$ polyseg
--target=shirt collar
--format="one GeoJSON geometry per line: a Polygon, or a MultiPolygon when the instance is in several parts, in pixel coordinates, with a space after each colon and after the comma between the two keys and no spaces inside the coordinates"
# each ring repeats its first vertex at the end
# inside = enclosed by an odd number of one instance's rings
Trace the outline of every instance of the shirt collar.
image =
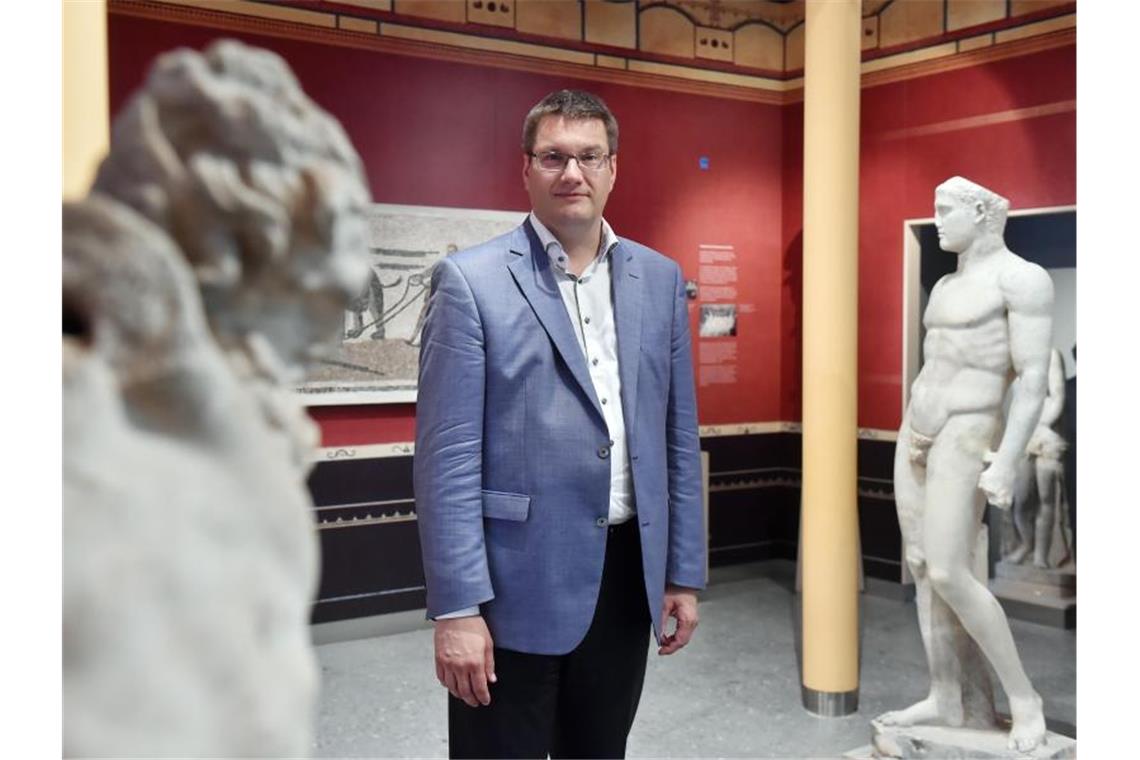
{"type": "MultiPolygon", "coordinates": [[[[528,217],[553,266],[562,272],[566,271],[567,258],[563,247],[546,226],[537,217],[533,210],[528,217]]],[[[601,237],[598,254],[590,266],[610,255],[619,240],[609,223],[603,218],[601,222],[601,237]]]]}

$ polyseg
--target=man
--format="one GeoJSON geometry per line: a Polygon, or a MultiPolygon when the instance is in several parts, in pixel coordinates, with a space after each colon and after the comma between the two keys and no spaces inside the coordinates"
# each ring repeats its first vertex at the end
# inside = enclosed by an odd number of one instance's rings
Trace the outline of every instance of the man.
{"type": "Polygon", "coordinates": [[[1005,614],[988,589],[971,572],[972,556],[986,498],[1001,509],[1010,507],[1017,465],[1037,424],[1045,395],[1050,351],[1053,287],[1047,272],[1007,250],[1002,236],[1009,202],[991,191],[957,176],[936,188],[935,221],[942,249],[958,254],[958,270],[940,279],[933,288],[925,314],[924,365],[915,381],[899,435],[895,461],[895,492],[908,565],[915,579],[919,619],[932,679],[930,696],[911,707],[882,715],[878,721],[887,726],[931,724],[994,726],[992,693],[981,655],[990,662],[1008,696],[1012,721],[1009,746],[1027,752],[1043,742],[1045,733],[1042,705],[1020,662],[1005,614]],[[1011,375],[1017,378],[1003,428],[1002,403],[1011,375]]]}
{"type": "Polygon", "coordinates": [[[588,92],[560,91],[547,96],[530,111],[524,125],[523,181],[534,209],[519,229],[438,262],[433,270],[431,299],[421,347],[415,467],[415,488],[430,617],[435,619],[436,676],[449,689],[450,752],[459,757],[623,757],[644,679],[650,621],[664,655],[686,646],[698,622],[696,593],[705,583],[705,540],[702,522],[699,450],[688,317],[680,268],[664,256],[615,234],[602,215],[617,174],[618,126],[604,102],[588,92]]]}

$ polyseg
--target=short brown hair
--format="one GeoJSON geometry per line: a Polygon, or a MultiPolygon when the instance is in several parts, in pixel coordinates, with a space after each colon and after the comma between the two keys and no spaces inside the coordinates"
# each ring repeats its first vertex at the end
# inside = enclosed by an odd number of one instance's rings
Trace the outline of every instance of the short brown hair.
{"type": "Polygon", "coordinates": [[[606,129],[608,149],[611,154],[616,154],[618,149],[618,122],[603,100],[592,93],[580,90],[559,90],[546,96],[531,109],[524,120],[522,147],[526,154],[533,152],[538,125],[545,116],[561,116],[569,120],[579,120],[598,119],[602,121],[606,129]]]}

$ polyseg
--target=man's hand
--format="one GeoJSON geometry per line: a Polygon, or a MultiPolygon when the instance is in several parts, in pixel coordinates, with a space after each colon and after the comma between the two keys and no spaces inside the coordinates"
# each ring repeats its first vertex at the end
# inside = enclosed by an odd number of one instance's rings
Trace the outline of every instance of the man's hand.
{"type": "Polygon", "coordinates": [[[1009,509],[1012,505],[1014,483],[1016,474],[1014,469],[1005,465],[998,461],[994,452],[987,452],[983,458],[990,465],[980,474],[978,486],[984,493],[989,503],[1001,509],[1009,509]]]}
{"type": "Polygon", "coordinates": [[[670,585],[666,588],[663,601],[662,618],[663,633],[658,651],[658,655],[669,655],[684,647],[690,640],[698,624],[697,597],[696,591],[682,587],[670,585]],[[676,624],[673,633],[667,633],[669,617],[675,618],[676,624]]]}
{"type": "Polygon", "coordinates": [[[480,615],[440,620],[435,621],[434,643],[437,677],[450,693],[472,707],[489,704],[491,700],[488,684],[496,682],[492,638],[484,620],[480,615]]]}

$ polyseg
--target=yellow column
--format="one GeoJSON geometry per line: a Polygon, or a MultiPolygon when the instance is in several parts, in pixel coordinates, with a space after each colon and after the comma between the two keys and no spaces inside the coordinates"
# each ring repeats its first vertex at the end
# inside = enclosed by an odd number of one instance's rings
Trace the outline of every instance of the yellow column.
{"type": "Polygon", "coordinates": [[[858,178],[861,19],[861,0],[807,0],[805,35],[803,253],[803,474],[801,531],[803,610],[803,705],[811,712],[826,716],[847,715],[858,707],[858,530],[856,494],[857,414],[858,178]]]}
{"type": "Polygon", "coordinates": [[[63,197],[69,201],[86,195],[99,163],[107,152],[109,144],[109,107],[107,55],[107,17],[106,0],[63,0],[63,197]]]}

